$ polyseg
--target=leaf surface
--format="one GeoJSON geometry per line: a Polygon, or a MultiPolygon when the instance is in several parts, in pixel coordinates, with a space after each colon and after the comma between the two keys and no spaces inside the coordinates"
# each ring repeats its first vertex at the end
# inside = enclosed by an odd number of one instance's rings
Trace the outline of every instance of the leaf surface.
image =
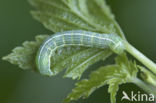
{"type": "Polygon", "coordinates": [[[29,69],[36,70],[35,60],[36,56],[35,58],[38,49],[41,44],[48,36],[49,35],[38,35],[40,36],[36,36],[36,41],[25,41],[23,44],[23,46],[19,46],[13,49],[11,54],[8,55],[2,58],[2,59],[7,61],[11,63],[19,66],[20,68],[25,69],[29,69]]]}
{"type": "Polygon", "coordinates": [[[92,72],[89,78],[90,79],[86,79],[79,81],[81,82],[76,83],[76,86],[72,91],[67,97],[64,101],[64,103],[69,103],[71,101],[78,100],[80,98],[84,98],[88,97],[92,93],[98,88],[99,88],[107,84],[109,85],[109,87],[108,92],[110,93],[111,103],[116,103],[116,95],[119,88],[119,85],[124,84],[122,83],[130,82],[131,77],[132,78],[136,78],[136,73],[137,75],[138,70],[136,66],[136,64],[131,61],[128,60],[125,54],[122,55],[117,57],[116,60],[116,64],[112,65],[105,66],[101,67],[97,70],[92,72]]]}

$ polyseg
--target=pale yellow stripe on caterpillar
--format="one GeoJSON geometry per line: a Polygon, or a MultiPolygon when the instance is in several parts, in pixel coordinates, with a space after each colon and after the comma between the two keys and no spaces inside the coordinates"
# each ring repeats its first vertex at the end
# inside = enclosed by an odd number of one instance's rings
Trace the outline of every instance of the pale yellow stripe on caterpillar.
{"type": "Polygon", "coordinates": [[[66,44],[65,35],[62,36],[63,42],[65,44],[66,44]]]}
{"type": "Polygon", "coordinates": [[[96,33],[92,33],[91,40],[91,45],[93,46],[94,45],[93,42],[95,34],[96,33]]]}
{"type": "MultiPolygon", "coordinates": [[[[84,40],[82,39],[84,39],[84,35],[83,36],[82,34],[80,41],[80,42],[82,45],[84,40]]],[[[83,35],[84,33],[84,32],[83,30],[83,35]]]]}
{"type": "Polygon", "coordinates": [[[71,40],[74,45],[73,35],[73,32],[71,32],[71,40]]]}

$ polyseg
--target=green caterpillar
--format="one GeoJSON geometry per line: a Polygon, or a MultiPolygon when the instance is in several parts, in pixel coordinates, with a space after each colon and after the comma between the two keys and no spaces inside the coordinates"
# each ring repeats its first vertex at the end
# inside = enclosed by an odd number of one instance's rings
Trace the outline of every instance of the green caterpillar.
{"type": "Polygon", "coordinates": [[[68,46],[80,46],[89,47],[105,49],[105,48],[109,48],[113,51],[118,54],[120,54],[124,51],[124,47],[122,39],[118,36],[114,34],[101,34],[93,32],[84,31],[80,30],[76,30],[74,31],[68,31],[60,33],[55,34],[51,36],[47,39],[45,41],[40,48],[37,54],[36,59],[37,68],[38,68],[40,73],[44,75],[52,76],[53,74],[53,73],[50,68],[50,60],[51,56],[55,54],[55,50],[58,48],[68,46]]]}

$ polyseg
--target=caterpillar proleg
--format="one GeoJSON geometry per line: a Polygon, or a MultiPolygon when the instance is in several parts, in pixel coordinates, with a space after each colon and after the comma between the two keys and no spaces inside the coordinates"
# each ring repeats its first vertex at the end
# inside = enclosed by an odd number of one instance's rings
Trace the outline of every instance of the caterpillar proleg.
{"type": "Polygon", "coordinates": [[[76,30],[74,31],[68,31],[55,34],[46,39],[45,41],[40,48],[38,52],[36,57],[36,61],[37,67],[39,71],[41,74],[50,76],[54,74],[53,73],[50,68],[50,60],[51,56],[55,54],[56,53],[54,53],[57,48],[59,48],[67,46],[82,46],[87,47],[98,48],[102,49],[109,48],[113,51],[118,54],[122,53],[124,50],[124,45],[122,40],[118,35],[112,34],[103,34],[92,32],[84,31],[80,30],[76,30]]]}

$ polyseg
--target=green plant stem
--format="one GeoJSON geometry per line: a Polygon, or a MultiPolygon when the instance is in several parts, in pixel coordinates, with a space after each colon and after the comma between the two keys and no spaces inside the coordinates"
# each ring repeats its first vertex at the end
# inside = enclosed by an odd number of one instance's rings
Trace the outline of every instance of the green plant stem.
{"type": "Polygon", "coordinates": [[[154,73],[156,74],[156,64],[152,61],[139,51],[135,48],[129,43],[126,41],[124,41],[125,47],[127,51],[128,52],[132,55],[143,64],[148,68],[154,73]]]}
{"type": "Polygon", "coordinates": [[[137,67],[144,73],[141,77],[143,78],[143,81],[144,79],[147,83],[152,84],[156,89],[156,76],[151,72],[145,68],[141,66],[138,65],[137,67]]]}
{"type": "Polygon", "coordinates": [[[156,95],[156,90],[153,86],[148,84],[144,82],[138,78],[131,78],[130,81],[138,86],[148,93],[152,93],[155,97],[156,95]]]}

